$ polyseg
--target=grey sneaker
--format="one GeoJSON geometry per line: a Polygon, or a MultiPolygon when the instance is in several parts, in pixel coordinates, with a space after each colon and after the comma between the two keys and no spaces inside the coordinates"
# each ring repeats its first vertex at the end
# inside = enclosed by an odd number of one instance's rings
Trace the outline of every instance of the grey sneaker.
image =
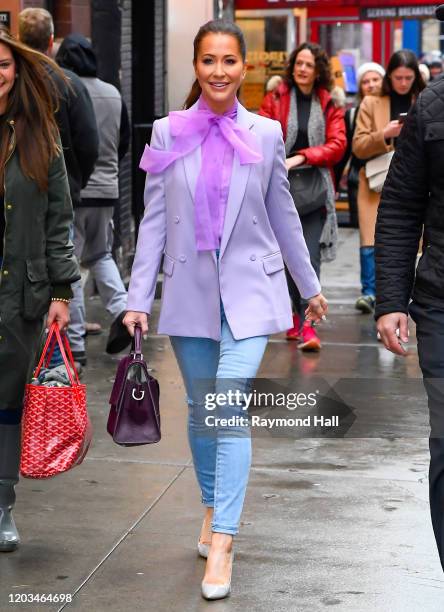
{"type": "Polygon", "coordinates": [[[355,304],[355,308],[360,311],[364,314],[373,314],[375,307],[375,297],[371,295],[363,295],[358,298],[355,304]]]}

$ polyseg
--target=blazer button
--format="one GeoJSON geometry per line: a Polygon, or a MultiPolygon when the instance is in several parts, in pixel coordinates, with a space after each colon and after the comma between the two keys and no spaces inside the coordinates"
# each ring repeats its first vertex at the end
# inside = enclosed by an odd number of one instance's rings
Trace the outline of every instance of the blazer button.
{"type": "Polygon", "coordinates": [[[179,216],[175,216],[174,219],[174,223],[177,223],[175,224],[179,223],[180,219],[180,217],[179,216]]]}
{"type": "Polygon", "coordinates": [[[250,256],[250,260],[253,261],[257,260],[256,259],[256,255],[254,254],[253,254],[250,256]]]}
{"type": "Polygon", "coordinates": [[[6,207],[9,211],[10,210],[12,209],[12,205],[11,204],[7,204],[6,207]]]}
{"type": "Polygon", "coordinates": [[[254,224],[257,224],[258,222],[258,220],[256,216],[253,216],[253,220],[252,218],[254,224]]]}
{"type": "Polygon", "coordinates": [[[186,261],[186,256],[182,255],[179,257],[179,261],[183,263],[187,262],[186,261]]]}

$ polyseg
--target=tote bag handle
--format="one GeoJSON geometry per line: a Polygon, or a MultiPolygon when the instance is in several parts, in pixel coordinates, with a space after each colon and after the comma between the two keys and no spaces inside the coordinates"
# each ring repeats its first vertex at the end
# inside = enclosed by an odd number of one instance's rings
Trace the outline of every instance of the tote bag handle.
{"type": "Polygon", "coordinates": [[[80,384],[80,382],[76,368],[75,368],[73,356],[66,335],[63,336],[63,341],[56,321],[51,326],[37,367],[34,372],[34,377],[37,378],[42,368],[45,358],[54,335],[55,335],[56,339],[51,349],[50,359],[56,343],[58,344],[63,361],[72,387],[80,384]],[[72,371],[73,369],[75,378],[73,376],[72,371]],[[68,353],[68,360],[66,353],[68,353]]]}

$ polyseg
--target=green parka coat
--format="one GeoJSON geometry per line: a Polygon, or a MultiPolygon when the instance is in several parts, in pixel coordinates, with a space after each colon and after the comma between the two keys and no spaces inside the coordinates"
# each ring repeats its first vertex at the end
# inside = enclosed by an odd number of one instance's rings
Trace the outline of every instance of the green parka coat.
{"type": "Polygon", "coordinates": [[[15,145],[14,120],[9,122],[11,136],[4,176],[4,198],[5,226],[3,258],[0,274],[0,422],[8,422],[7,414],[1,411],[21,409],[25,387],[32,371],[42,331],[43,317],[48,311],[54,286],[70,284],[80,278],[79,268],[73,253],[73,245],[69,238],[69,232],[73,217],[72,207],[63,154],[55,158],[50,165],[48,192],[40,191],[35,181],[25,176],[20,167],[18,152],[15,145]]]}

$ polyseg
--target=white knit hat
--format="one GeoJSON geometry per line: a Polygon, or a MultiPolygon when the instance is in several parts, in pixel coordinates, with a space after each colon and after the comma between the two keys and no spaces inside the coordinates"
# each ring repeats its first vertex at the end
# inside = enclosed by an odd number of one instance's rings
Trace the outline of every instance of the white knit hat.
{"type": "Polygon", "coordinates": [[[425,83],[428,83],[430,80],[430,72],[429,68],[426,64],[422,63],[420,63],[419,66],[419,70],[422,76],[425,83]]]}
{"type": "Polygon", "coordinates": [[[383,67],[379,64],[375,62],[368,62],[361,65],[357,71],[357,75],[358,85],[360,85],[362,79],[365,74],[372,71],[377,73],[381,75],[381,77],[385,77],[385,71],[383,67]]]}

